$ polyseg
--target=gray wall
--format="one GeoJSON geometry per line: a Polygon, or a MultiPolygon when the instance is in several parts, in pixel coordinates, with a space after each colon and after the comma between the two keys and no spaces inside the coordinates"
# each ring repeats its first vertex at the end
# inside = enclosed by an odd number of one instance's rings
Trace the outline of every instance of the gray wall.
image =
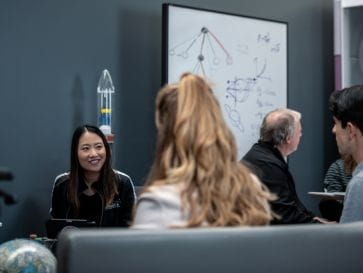
{"type": "MultiPolygon", "coordinates": [[[[0,200],[0,222],[4,223],[0,231],[0,242],[17,237],[25,237],[34,232],[44,236],[44,223],[49,209],[52,186],[55,175],[68,169],[70,140],[73,129],[83,123],[96,123],[96,87],[101,71],[105,68],[109,69],[115,85],[117,105],[115,130],[117,141],[114,147],[114,167],[131,175],[136,185],[142,185],[152,160],[155,135],[153,120],[154,97],[161,84],[161,0],[136,0],[132,1],[110,0],[65,0],[59,1],[37,0],[1,0],[0,5],[0,124],[2,124],[0,166],[10,167],[16,177],[12,182],[0,182],[0,188],[16,194],[19,200],[18,204],[8,207],[0,200]]],[[[327,110],[327,97],[333,89],[333,4],[331,0],[225,0],[183,0],[174,3],[284,21],[289,23],[289,93],[288,106],[303,112],[303,138],[299,150],[291,156],[290,162],[300,196],[310,209],[316,210],[317,201],[305,193],[310,190],[320,190],[323,176],[328,164],[336,154],[334,140],[330,133],[331,119],[327,110]]]]}

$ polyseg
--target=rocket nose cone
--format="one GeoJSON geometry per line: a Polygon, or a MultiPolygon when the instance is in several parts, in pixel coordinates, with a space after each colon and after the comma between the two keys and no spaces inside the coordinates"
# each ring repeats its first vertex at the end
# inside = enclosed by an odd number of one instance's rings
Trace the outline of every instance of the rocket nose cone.
{"type": "Polygon", "coordinates": [[[106,68],[102,73],[98,83],[98,90],[105,90],[114,91],[114,86],[109,72],[106,68]]]}

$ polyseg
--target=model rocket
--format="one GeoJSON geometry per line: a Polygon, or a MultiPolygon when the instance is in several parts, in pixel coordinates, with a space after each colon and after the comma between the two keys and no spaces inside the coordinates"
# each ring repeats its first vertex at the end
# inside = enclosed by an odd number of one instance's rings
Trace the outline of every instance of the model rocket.
{"type": "Polygon", "coordinates": [[[110,74],[106,68],[102,73],[98,83],[97,91],[98,103],[98,125],[100,129],[105,135],[109,142],[113,142],[112,123],[112,97],[115,92],[115,90],[110,74]]]}

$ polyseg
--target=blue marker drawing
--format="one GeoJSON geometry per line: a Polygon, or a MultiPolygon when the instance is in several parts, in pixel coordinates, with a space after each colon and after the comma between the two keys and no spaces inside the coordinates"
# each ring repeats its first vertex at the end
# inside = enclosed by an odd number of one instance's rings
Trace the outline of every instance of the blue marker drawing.
{"type": "Polygon", "coordinates": [[[241,118],[240,115],[237,110],[233,109],[227,104],[225,104],[225,109],[228,115],[230,121],[232,122],[232,126],[237,128],[239,131],[244,132],[245,130],[241,122],[241,118]]]}

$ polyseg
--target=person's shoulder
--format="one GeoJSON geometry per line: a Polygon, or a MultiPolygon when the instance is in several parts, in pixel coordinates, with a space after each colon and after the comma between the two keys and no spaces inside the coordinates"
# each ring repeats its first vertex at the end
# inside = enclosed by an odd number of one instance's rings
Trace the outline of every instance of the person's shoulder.
{"type": "Polygon", "coordinates": [[[156,185],[150,186],[141,194],[140,198],[149,198],[162,200],[167,201],[175,201],[175,200],[180,198],[181,188],[179,185],[171,184],[166,184],[162,185],[156,185]]]}
{"type": "Polygon", "coordinates": [[[246,164],[249,167],[253,166],[252,170],[259,172],[259,169],[265,169],[269,167],[274,167],[279,166],[277,167],[285,168],[286,164],[286,162],[271,149],[261,146],[254,145],[254,148],[253,148],[243,157],[242,162],[246,164]],[[258,169],[257,170],[254,168],[258,167],[258,169]]]}
{"type": "Polygon", "coordinates": [[[186,225],[186,218],[183,213],[180,193],[181,185],[161,184],[156,185],[148,186],[145,190],[139,197],[136,211],[132,228],[137,229],[154,229],[167,228],[173,226],[179,226],[181,227],[186,225]]]}
{"type": "Polygon", "coordinates": [[[135,187],[132,180],[130,176],[125,173],[115,169],[113,170],[115,174],[117,187],[120,189],[128,190],[133,191],[135,196],[136,196],[135,189],[135,187]]]}
{"type": "Polygon", "coordinates": [[[58,186],[63,184],[67,181],[69,180],[69,172],[66,172],[62,173],[56,176],[55,179],[54,186],[58,186]]]}
{"type": "Polygon", "coordinates": [[[243,158],[250,156],[252,154],[259,153],[261,151],[259,143],[254,143],[251,147],[246,153],[243,158]]]}
{"type": "Polygon", "coordinates": [[[252,160],[257,161],[263,161],[271,159],[275,159],[276,156],[275,156],[273,147],[270,145],[266,143],[262,143],[258,142],[259,143],[255,143],[251,148],[245,155],[243,158],[244,160],[248,161],[252,160]]]}
{"type": "Polygon", "coordinates": [[[344,163],[342,159],[337,159],[337,160],[333,162],[330,166],[331,169],[344,170],[344,163]]]}
{"type": "Polygon", "coordinates": [[[350,189],[351,191],[353,187],[354,189],[355,190],[360,189],[360,191],[363,191],[363,172],[358,176],[353,176],[351,180],[349,181],[348,186],[350,189]]]}
{"type": "Polygon", "coordinates": [[[131,177],[127,174],[118,170],[113,169],[113,170],[115,174],[116,178],[123,182],[128,182],[132,183],[132,181],[131,177]]]}
{"type": "Polygon", "coordinates": [[[344,166],[344,162],[342,158],[339,158],[333,162],[336,164],[342,166],[344,166]]]}
{"type": "Polygon", "coordinates": [[[363,176],[363,161],[359,163],[355,168],[353,172],[353,177],[358,177],[362,178],[363,176]]]}

